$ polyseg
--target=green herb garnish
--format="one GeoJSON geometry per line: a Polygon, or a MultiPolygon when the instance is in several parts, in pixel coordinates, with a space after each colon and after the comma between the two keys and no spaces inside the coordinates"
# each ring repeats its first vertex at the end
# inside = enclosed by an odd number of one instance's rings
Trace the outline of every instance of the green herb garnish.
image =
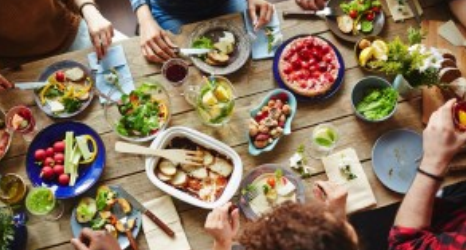
{"type": "Polygon", "coordinates": [[[350,165],[347,165],[342,168],[340,168],[340,170],[341,174],[345,176],[345,177],[348,181],[351,180],[356,179],[357,177],[357,175],[356,175],[352,172],[351,167],[350,165]]]}

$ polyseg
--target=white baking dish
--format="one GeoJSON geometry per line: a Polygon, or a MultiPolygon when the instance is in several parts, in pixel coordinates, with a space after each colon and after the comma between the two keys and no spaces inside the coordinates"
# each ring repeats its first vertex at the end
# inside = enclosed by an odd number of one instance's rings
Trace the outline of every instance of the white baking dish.
{"type": "Polygon", "coordinates": [[[150,181],[157,187],[168,194],[178,199],[195,206],[206,209],[213,209],[227,203],[235,194],[240,184],[242,178],[243,168],[242,162],[239,156],[231,147],[207,135],[186,127],[172,127],[160,133],[155,140],[151,143],[150,147],[156,149],[164,149],[172,139],[176,137],[182,137],[187,138],[200,145],[224,155],[232,160],[234,168],[227,185],[221,196],[214,202],[205,202],[187,193],[173,187],[158,179],[154,171],[160,159],[159,157],[146,157],[146,173],[150,181]]]}

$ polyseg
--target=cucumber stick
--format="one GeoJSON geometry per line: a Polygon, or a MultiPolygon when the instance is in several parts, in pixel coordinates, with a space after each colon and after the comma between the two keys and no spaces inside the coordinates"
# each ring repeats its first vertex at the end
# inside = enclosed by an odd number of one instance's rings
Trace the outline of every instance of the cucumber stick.
{"type": "Polygon", "coordinates": [[[73,149],[73,152],[71,160],[71,164],[70,181],[69,185],[72,186],[74,186],[78,176],[78,171],[79,165],[80,159],[81,161],[82,154],[78,145],[75,145],[73,149]]]}
{"type": "Polygon", "coordinates": [[[72,158],[73,152],[74,136],[74,132],[70,131],[68,132],[66,132],[65,139],[65,164],[64,169],[65,173],[70,174],[72,171],[72,158]]]}

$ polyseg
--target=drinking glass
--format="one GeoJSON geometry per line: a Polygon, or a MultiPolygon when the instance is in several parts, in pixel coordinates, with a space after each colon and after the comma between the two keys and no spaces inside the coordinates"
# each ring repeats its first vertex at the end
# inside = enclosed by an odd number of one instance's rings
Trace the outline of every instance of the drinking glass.
{"type": "Polygon", "coordinates": [[[25,106],[21,105],[13,107],[9,110],[6,116],[7,129],[11,132],[16,132],[22,134],[23,138],[27,142],[31,142],[39,130],[36,124],[36,121],[31,110],[25,106]],[[17,123],[19,119],[22,119],[26,124],[23,126],[17,123]]]}
{"type": "Polygon", "coordinates": [[[162,67],[162,74],[164,77],[172,86],[177,87],[181,86],[185,81],[188,75],[189,71],[189,67],[188,63],[183,60],[179,58],[174,58],[165,62],[162,67]]]}
{"type": "Polygon", "coordinates": [[[26,198],[26,208],[31,214],[42,218],[45,220],[54,221],[59,219],[63,215],[64,209],[64,204],[60,201],[56,199],[54,192],[52,189],[45,187],[34,187],[29,193],[26,198]]]}
{"type": "Polygon", "coordinates": [[[321,159],[326,156],[330,154],[336,146],[339,139],[339,132],[337,128],[333,125],[329,123],[325,123],[317,126],[313,131],[311,138],[310,157],[317,159],[321,159]]]}
{"type": "Polygon", "coordinates": [[[20,176],[16,174],[12,173],[0,176],[0,200],[5,203],[9,205],[16,204],[22,201],[26,194],[27,187],[24,181],[20,176]]]}
{"type": "Polygon", "coordinates": [[[227,78],[220,76],[210,76],[209,78],[205,77],[203,82],[199,84],[193,84],[187,85],[184,89],[184,95],[186,100],[194,107],[199,118],[206,125],[214,127],[220,127],[226,124],[232,117],[235,105],[236,92],[232,84],[227,78]]]}

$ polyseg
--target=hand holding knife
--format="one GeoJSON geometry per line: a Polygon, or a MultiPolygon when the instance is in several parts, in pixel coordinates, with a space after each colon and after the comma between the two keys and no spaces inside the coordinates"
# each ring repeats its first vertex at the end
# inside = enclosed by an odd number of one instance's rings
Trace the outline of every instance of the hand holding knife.
{"type": "Polygon", "coordinates": [[[174,236],[175,238],[175,233],[163,222],[154,214],[138,201],[136,200],[134,196],[130,195],[126,190],[119,186],[116,187],[116,188],[119,194],[124,198],[129,201],[130,204],[145,215],[158,226],[169,236],[173,238],[174,236]]]}

